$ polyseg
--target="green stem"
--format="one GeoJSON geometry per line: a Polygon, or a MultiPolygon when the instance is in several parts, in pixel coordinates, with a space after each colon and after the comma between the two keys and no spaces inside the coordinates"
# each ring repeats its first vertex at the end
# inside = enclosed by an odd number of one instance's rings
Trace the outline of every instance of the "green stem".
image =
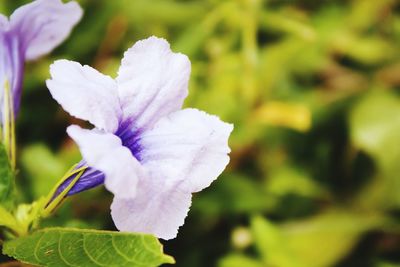
{"type": "Polygon", "coordinates": [[[14,214],[12,214],[5,209],[0,204],[0,226],[3,226],[7,228],[16,236],[24,236],[31,230],[37,227],[40,219],[43,218],[49,217],[54,210],[58,207],[65,198],[68,193],[81,177],[88,167],[85,166],[75,169],[77,165],[73,165],[54,187],[47,196],[46,198],[43,197],[28,205],[24,204],[19,205],[14,214]],[[54,198],[54,196],[61,185],[69,178],[74,175],[76,175],[64,190],[54,198]]]}
{"type": "Polygon", "coordinates": [[[243,63],[244,69],[242,83],[245,100],[249,103],[251,103],[256,99],[257,95],[257,86],[255,78],[256,74],[258,46],[257,43],[258,15],[260,0],[243,0],[242,21],[241,36],[242,34],[242,49],[243,63]]]}
{"type": "Polygon", "coordinates": [[[4,84],[3,117],[3,127],[2,132],[3,136],[2,139],[8,155],[12,169],[15,170],[16,160],[16,148],[15,131],[15,127],[14,108],[12,95],[10,89],[10,85],[7,79],[4,84]]]}

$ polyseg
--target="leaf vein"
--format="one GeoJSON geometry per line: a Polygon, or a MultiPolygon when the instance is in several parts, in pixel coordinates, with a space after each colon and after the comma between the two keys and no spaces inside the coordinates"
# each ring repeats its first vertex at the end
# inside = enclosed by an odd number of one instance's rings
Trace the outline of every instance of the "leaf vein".
{"type": "Polygon", "coordinates": [[[136,264],[136,265],[145,266],[144,263],[138,261],[132,258],[128,258],[115,244],[114,237],[113,235],[111,238],[113,248],[114,248],[117,253],[118,254],[123,257],[126,261],[136,264]]]}
{"type": "Polygon", "coordinates": [[[91,256],[86,247],[86,237],[88,236],[84,235],[83,236],[83,246],[82,246],[84,251],[88,257],[91,261],[99,266],[106,266],[108,265],[104,265],[98,262],[91,256]]]}
{"type": "Polygon", "coordinates": [[[60,233],[60,235],[58,245],[57,247],[58,251],[59,254],[61,259],[69,266],[73,266],[73,267],[77,265],[74,265],[68,262],[66,258],[62,255],[62,251],[60,247],[62,243],[62,238],[64,234],[65,236],[65,233],[60,233]]]}
{"type": "Polygon", "coordinates": [[[39,263],[41,264],[42,263],[37,254],[38,247],[43,238],[45,234],[43,233],[38,240],[35,246],[35,248],[33,252],[34,257],[35,257],[38,262],[39,263]]]}

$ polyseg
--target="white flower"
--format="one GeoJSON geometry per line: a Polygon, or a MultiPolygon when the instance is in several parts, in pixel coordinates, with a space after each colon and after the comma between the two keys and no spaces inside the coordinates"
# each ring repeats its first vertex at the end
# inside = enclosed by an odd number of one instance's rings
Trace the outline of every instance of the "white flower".
{"type": "Polygon", "coordinates": [[[176,236],[178,228],[182,225],[190,207],[192,193],[200,191],[209,186],[225,168],[229,161],[228,138],[234,126],[223,122],[217,117],[195,109],[181,109],[182,104],[188,93],[188,83],[190,72],[190,62],[185,55],[171,52],[169,44],[165,40],[153,37],[138,42],[125,53],[116,81],[88,66],[82,66],[78,63],[65,60],[57,61],[51,66],[51,79],[46,82],[53,97],[72,115],[90,122],[97,128],[88,130],[75,126],[70,126],[67,131],[79,146],[84,159],[89,166],[105,174],[105,187],[115,195],[111,208],[111,214],[117,228],[122,231],[150,233],[164,239],[170,239],[176,236]]]}

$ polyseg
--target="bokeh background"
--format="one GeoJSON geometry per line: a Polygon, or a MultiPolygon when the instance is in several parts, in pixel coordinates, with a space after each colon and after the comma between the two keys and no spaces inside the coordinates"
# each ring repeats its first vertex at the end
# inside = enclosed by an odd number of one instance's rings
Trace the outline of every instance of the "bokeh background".
{"type": "MultiPolygon", "coordinates": [[[[79,150],[65,133],[66,126],[76,123],[86,126],[83,122],[74,119],[62,110],[51,97],[43,82],[49,77],[49,65],[56,59],[65,58],[88,64],[115,78],[123,52],[136,41],[152,35],[164,37],[171,43],[173,50],[187,54],[192,62],[190,94],[184,105],[202,109],[234,124],[235,129],[230,140],[231,162],[227,169],[211,187],[195,195],[189,215],[175,240],[165,242],[165,251],[176,258],[178,266],[259,267],[400,266],[400,2],[395,0],[191,0],[80,0],[85,15],[68,40],[50,55],[38,61],[27,64],[21,112],[17,123],[19,162],[18,181],[21,201],[28,202],[46,194],[69,167],[80,160],[79,150]]],[[[108,212],[112,195],[101,187],[67,199],[53,218],[42,222],[43,227],[51,225],[115,230],[108,212]]],[[[15,0],[0,0],[0,11],[6,14],[27,1],[15,0]]]]}

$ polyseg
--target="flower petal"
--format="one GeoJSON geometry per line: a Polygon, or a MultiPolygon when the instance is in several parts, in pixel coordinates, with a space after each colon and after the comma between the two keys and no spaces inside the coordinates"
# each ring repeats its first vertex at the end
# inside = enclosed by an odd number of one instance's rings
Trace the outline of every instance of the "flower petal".
{"type": "Polygon", "coordinates": [[[33,60],[49,52],[61,43],[70,33],[73,27],[75,26],[82,16],[82,10],[76,2],[70,2],[65,4],[59,0],[38,0],[17,9],[10,17],[10,30],[13,31],[21,37],[22,46],[26,51],[25,55],[27,60],[33,60]]]}
{"type": "MultiPolygon", "coordinates": [[[[22,87],[23,74],[24,60],[23,55],[20,48],[19,41],[17,37],[6,31],[8,30],[2,31],[0,27],[0,89],[0,102],[3,103],[4,101],[4,88],[6,81],[10,87],[14,105],[13,110],[15,118],[19,110],[22,87]]],[[[1,123],[4,123],[4,115],[5,110],[0,111],[2,114],[1,123]]],[[[2,109],[5,107],[3,105],[2,109]]]]}
{"type": "Polygon", "coordinates": [[[137,184],[139,177],[144,177],[145,175],[140,163],[134,158],[129,150],[121,144],[121,140],[115,135],[94,130],[89,130],[83,129],[74,125],[68,127],[67,131],[69,135],[79,146],[84,159],[87,161],[88,165],[104,173],[105,175],[105,187],[118,198],[134,198],[136,193],[137,184]]]}
{"type": "Polygon", "coordinates": [[[0,15],[0,31],[4,31],[8,29],[9,24],[8,19],[7,17],[1,14],[0,15]]]}
{"type": "Polygon", "coordinates": [[[178,182],[180,190],[187,192],[196,192],[201,190],[210,185],[212,181],[216,179],[225,168],[229,161],[229,154],[228,139],[230,134],[233,129],[232,125],[223,122],[217,117],[195,109],[186,109],[171,114],[155,124],[154,128],[144,133],[139,141],[142,148],[140,155],[140,160],[142,164],[150,173],[152,177],[157,177],[165,183],[165,187],[175,186],[178,182]]]}
{"type": "Polygon", "coordinates": [[[137,196],[133,199],[124,199],[114,198],[111,208],[111,215],[116,226],[120,231],[133,232],[149,233],[166,240],[171,239],[176,237],[179,227],[183,225],[191,204],[191,194],[181,191],[177,188],[166,191],[160,185],[149,183],[142,185],[140,181],[138,188],[137,196]]]}
{"type": "Polygon", "coordinates": [[[172,112],[180,109],[184,100],[188,93],[188,83],[190,72],[190,61],[185,55],[172,52],[168,43],[166,40],[154,37],[137,42],[133,47],[126,51],[119,70],[117,80],[120,97],[125,119],[129,119],[133,121],[136,128],[145,128],[150,126],[155,123],[158,119],[172,112]]]}
{"type": "Polygon", "coordinates": [[[111,78],[86,65],[84,66],[72,61],[64,60],[58,60],[50,66],[50,71],[52,79],[47,80],[47,85],[54,99],[67,111],[72,115],[81,119],[87,120],[98,128],[106,130],[108,132],[113,132],[117,130],[120,117],[122,116],[115,81],[111,78]]]}
{"type": "Polygon", "coordinates": [[[232,125],[222,122],[216,117],[195,109],[187,109],[172,113],[155,124],[154,128],[143,133],[139,142],[142,148],[139,154],[141,164],[148,171],[149,179],[139,179],[136,198],[123,200],[115,197],[111,209],[112,217],[117,228],[122,231],[141,232],[153,234],[160,238],[170,239],[175,237],[179,227],[183,224],[191,203],[191,193],[201,190],[209,185],[223,170],[229,161],[228,152],[230,151],[228,145],[228,138],[232,129],[232,125]]]}

